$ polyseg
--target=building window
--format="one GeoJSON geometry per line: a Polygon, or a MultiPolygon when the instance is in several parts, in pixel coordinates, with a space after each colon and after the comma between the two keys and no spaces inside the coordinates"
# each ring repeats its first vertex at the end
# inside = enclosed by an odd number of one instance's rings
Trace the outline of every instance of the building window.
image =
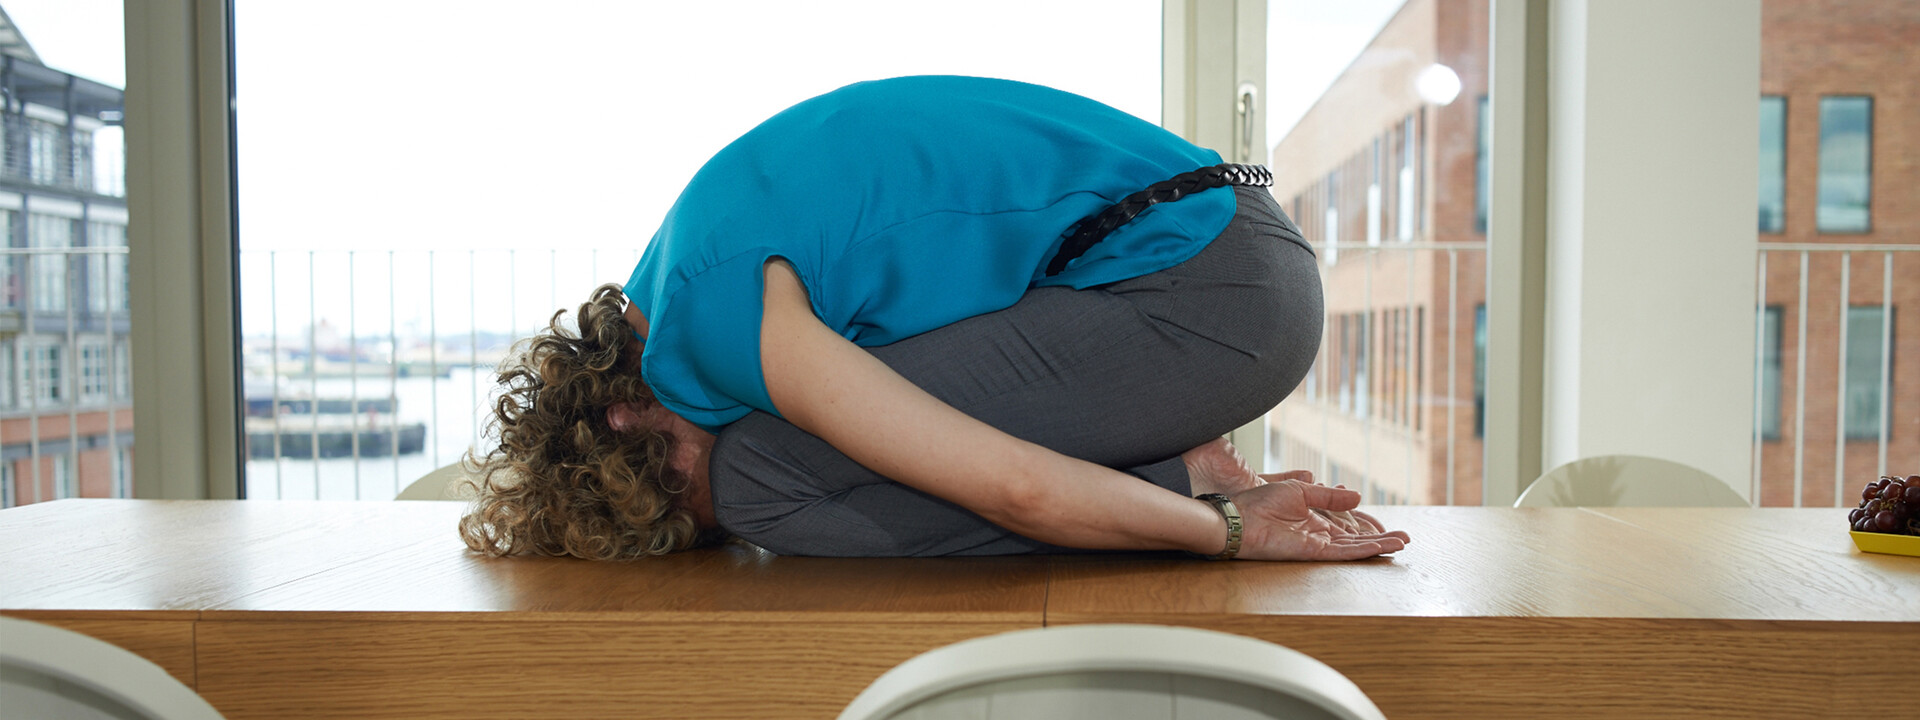
{"type": "Polygon", "coordinates": [[[1409,113],[1401,124],[1401,148],[1397,178],[1398,211],[1396,215],[1398,239],[1404,242],[1412,242],[1414,235],[1414,219],[1416,211],[1415,202],[1417,198],[1414,187],[1415,173],[1415,140],[1414,115],[1409,113]]]}
{"type": "Polygon", "coordinates": [[[1870,230],[1872,121],[1872,98],[1863,96],[1835,96],[1820,98],[1820,136],[1817,223],[1818,231],[1825,233],[1862,233],[1870,230]]]}
{"type": "Polygon", "coordinates": [[[1759,172],[1758,195],[1758,231],[1762,233],[1781,233],[1784,229],[1784,203],[1786,102],[1783,96],[1763,96],[1760,103],[1758,165],[1759,172]]]}
{"type": "MultiPolygon", "coordinates": [[[[68,293],[68,256],[62,253],[33,254],[26,259],[31,263],[30,279],[34,310],[42,311],[65,311],[68,293]]],[[[28,246],[37,249],[65,249],[73,246],[75,220],[65,217],[36,213],[28,213],[28,246]]]]}
{"type": "Polygon", "coordinates": [[[1418,306],[1415,312],[1415,326],[1413,340],[1415,356],[1412,371],[1414,380],[1413,417],[1413,427],[1416,432],[1422,429],[1424,412],[1422,406],[1424,400],[1425,326],[1425,306],[1418,306]]]}
{"type": "Polygon", "coordinates": [[[112,362],[113,396],[116,400],[131,400],[130,383],[130,352],[127,340],[117,340],[114,346],[114,354],[112,362]]]}
{"type": "Polygon", "coordinates": [[[1848,307],[1845,350],[1845,434],[1848,439],[1876,440],[1881,436],[1883,424],[1889,420],[1887,411],[1892,388],[1888,385],[1886,394],[1882,395],[1883,361],[1890,366],[1892,357],[1883,357],[1884,340],[1891,340],[1892,318],[1885,305],[1848,307]]]}
{"type": "Polygon", "coordinates": [[[1477,137],[1475,170],[1476,174],[1475,213],[1475,232],[1486,233],[1490,190],[1490,169],[1489,162],[1490,140],[1489,105],[1487,96],[1482,95],[1478,97],[1477,112],[1477,137]]]}
{"type": "Polygon", "coordinates": [[[15,350],[16,346],[14,339],[0,340],[0,409],[13,409],[17,406],[16,399],[17,395],[16,389],[19,382],[16,372],[15,350]]]}
{"type": "Polygon", "coordinates": [[[1338,353],[1337,402],[1340,412],[1350,412],[1353,406],[1352,392],[1353,362],[1350,315],[1341,315],[1334,318],[1338,329],[1338,353]]]}
{"type": "Polygon", "coordinates": [[[1338,170],[1330,171],[1324,183],[1324,220],[1322,229],[1326,246],[1326,263],[1330,266],[1337,262],[1339,236],[1338,227],[1338,183],[1340,179],[1338,170]]]}
{"type": "Polygon", "coordinates": [[[1486,341],[1487,337],[1485,304],[1479,304],[1475,306],[1473,330],[1473,349],[1474,437],[1484,437],[1486,381],[1486,341]]]}
{"type": "Polygon", "coordinates": [[[80,377],[79,402],[85,404],[103,403],[109,400],[109,394],[113,384],[110,363],[111,346],[105,338],[82,340],[79,349],[79,369],[80,377]]]}
{"type": "Polygon", "coordinates": [[[64,176],[62,160],[66,144],[63,140],[64,128],[57,124],[35,118],[28,119],[29,175],[31,182],[42,185],[60,185],[64,176]]]}
{"type": "Polygon", "coordinates": [[[1375,138],[1371,146],[1368,167],[1368,185],[1365,192],[1366,240],[1369,246],[1377,246],[1381,243],[1383,228],[1382,205],[1381,168],[1384,161],[1380,138],[1375,138]]]}
{"type": "Polygon", "coordinates": [[[61,404],[67,396],[64,390],[64,376],[62,370],[64,359],[63,349],[56,341],[28,346],[29,359],[26,369],[31,381],[32,402],[40,406],[61,404]]]}
{"type": "Polygon", "coordinates": [[[1778,441],[1780,437],[1781,413],[1781,389],[1782,377],[1781,326],[1783,314],[1783,306],[1773,305],[1763,308],[1761,348],[1761,391],[1757,409],[1759,430],[1764,441],[1778,441]]]}
{"type": "Polygon", "coordinates": [[[131,481],[131,450],[124,447],[111,449],[113,489],[113,497],[122,498],[129,498],[133,497],[131,481]]]}
{"type": "Polygon", "coordinates": [[[1354,378],[1355,416],[1365,418],[1371,410],[1371,394],[1373,390],[1370,371],[1371,359],[1370,355],[1373,350],[1372,335],[1374,327],[1372,311],[1354,315],[1357,320],[1356,345],[1354,354],[1355,370],[1354,378]]]}
{"type": "MultiPolygon", "coordinates": [[[[84,258],[89,311],[124,313],[129,309],[127,303],[128,291],[127,256],[123,254],[101,254],[89,254],[84,258]]],[[[94,222],[89,224],[89,245],[93,247],[125,247],[127,242],[125,224],[94,222]]]]}
{"type": "Polygon", "coordinates": [[[77,483],[70,458],[64,454],[51,456],[51,460],[54,488],[54,499],[79,498],[77,483]]]}
{"type": "MultiPolygon", "coordinates": [[[[0,259],[0,268],[4,273],[4,297],[0,299],[0,307],[11,310],[22,308],[25,301],[24,294],[25,290],[23,274],[25,267],[25,257],[9,255],[0,259]]],[[[0,232],[5,232],[5,237],[0,239],[0,246],[13,247],[18,236],[15,230],[20,214],[12,210],[0,210],[0,232]]],[[[0,136],[4,136],[6,132],[0,132],[0,136]]]]}

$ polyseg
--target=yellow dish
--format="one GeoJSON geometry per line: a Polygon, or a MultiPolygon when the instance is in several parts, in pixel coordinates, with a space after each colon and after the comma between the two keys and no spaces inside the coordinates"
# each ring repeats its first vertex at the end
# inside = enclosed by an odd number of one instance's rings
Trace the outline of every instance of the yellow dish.
{"type": "Polygon", "coordinates": [[[1864,552],[1900,555],[1920,557],[1920,536],[1915,536],[1849,531],[1857,547],[1864,552]]]}

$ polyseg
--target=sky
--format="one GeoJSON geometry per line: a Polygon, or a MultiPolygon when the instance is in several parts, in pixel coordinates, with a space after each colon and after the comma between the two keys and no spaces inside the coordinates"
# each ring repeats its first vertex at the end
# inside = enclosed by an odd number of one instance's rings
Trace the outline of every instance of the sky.
{"type": "MultiPolygon", "coordinates": [[[[963,3],[890,0],[840,0],[647,3],[607,0],[540,3],[469,0],[236,0],[234,23],[243,332],[304,328],[312,316],[345,331],[350,300],[356,332],[425,331],[425,306],[434,304],[439,332],[465,332],[469,325],[519,332],[601,282],[621,281],[681,186],[714,151],[787,105],[854,81],[907,74],[948,73],[1004,77],[1059,87],[1159,121],[1160,0],[971,0],[963,3]]],[[[1268,139],[1276,144],[1404,0],[1269,0],[1268,139]]],[[[125,78],[119,0],[0,0],[48,65],[119,87],[125,78]]]]}

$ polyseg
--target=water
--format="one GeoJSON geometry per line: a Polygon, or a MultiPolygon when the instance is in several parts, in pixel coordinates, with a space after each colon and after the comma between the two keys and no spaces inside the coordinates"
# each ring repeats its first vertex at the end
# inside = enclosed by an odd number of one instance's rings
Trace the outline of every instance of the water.
{"type": "MultiPolygon", "coordinates": [[[[331,459],[289,458],[249,460],[246,465],[245,498],[258,499],[391,500],[408,484],[435,469],[458,461],[484,431],[487,415],[484,410],[494,386],[488,369],[455,368],[448,378],[400,378],[390,382],[386,377],[359,377],[356,397],[363,399],[398,397],[398,415],[403,423],[426,422],[427,436],[422,452],[410,455],[331,459]]],[[[345,379],[322,379],[317,382],[317,396],[324,398],[347,398],[355,395],[352,381],[345,379]]],[[[315,380],[290,380],[291,387],[302,393],[315,393],[315,380]]]]}

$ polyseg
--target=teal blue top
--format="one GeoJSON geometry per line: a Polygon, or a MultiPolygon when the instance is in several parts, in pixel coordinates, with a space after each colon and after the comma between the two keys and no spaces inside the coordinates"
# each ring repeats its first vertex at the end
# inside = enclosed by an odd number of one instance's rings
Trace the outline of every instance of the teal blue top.
{"type": "Polygon", "coordinates": [[[962,319],[1010,307],[1032,286],[1098,286],[1162,270],[1192,257],[1227,226],[1236,209],[1232,188],[1217,188],[1148,209],[1051,278],[1044,268],[1073,224],[1145,186],[1222,160],[1162,128],[1087,98],[1023,82],[963,77],[909,77],[853,84],[786,109],[730,144],[704,165],[676,200],[624,289],[651,324],[641,363],[643,376],[665,407],[713,433],[755,409],[776,412],[765,388],[759,350],[764,262],[777,256],[789,262],[805,285],[814,311],[828,326],[860,346],[882,346],[962,319]]]}

